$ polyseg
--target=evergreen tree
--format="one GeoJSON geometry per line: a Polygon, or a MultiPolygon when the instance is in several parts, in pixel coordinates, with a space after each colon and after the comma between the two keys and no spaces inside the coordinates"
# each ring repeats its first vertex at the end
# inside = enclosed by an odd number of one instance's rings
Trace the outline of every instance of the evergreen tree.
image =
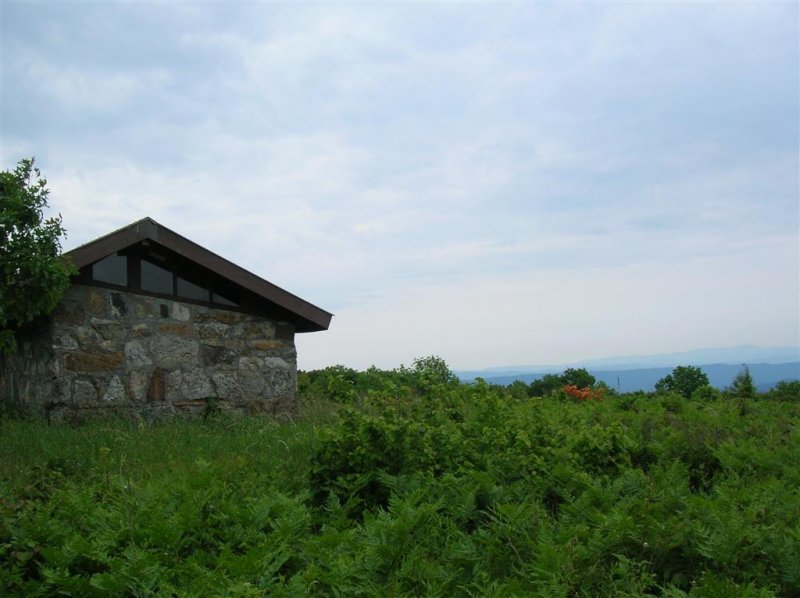
{"type": "Polygon", "coordinates": [[[756,388],[751,374],[750,374],[748,366],[745,364],[742,371],[734,377],[730,391],[733,396],[739,398],[753,398],[756,394],[756,388]]]}

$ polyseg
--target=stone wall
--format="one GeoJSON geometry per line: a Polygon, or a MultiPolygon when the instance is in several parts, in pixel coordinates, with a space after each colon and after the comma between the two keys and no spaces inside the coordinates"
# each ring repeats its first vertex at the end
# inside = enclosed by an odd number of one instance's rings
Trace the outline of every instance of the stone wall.
{"type": "Polygon", "coordinates": [[[89,286],[73,285],[66,293],[57,311],[45,322],[21,337],[18,353],[0,361],[0,396],[27,409],[43,408],[51,418],[74,420],[97,414],[113,412],[151,418],[183,412],[198,414],[210,408],[245,412],[279,414],[294,409],[296,398],[296,355],[293,324],[232,311],[89,286]]]}

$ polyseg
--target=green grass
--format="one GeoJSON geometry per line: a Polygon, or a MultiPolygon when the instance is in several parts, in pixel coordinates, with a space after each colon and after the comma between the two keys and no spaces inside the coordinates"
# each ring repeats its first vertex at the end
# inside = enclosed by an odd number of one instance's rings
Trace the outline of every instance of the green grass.
{"type": "Polygon", "coordinates": [[[297,420],[283,423],[257,418],[226,418],[144,424],[97,422],[74,428],[12,418],[0,421],[0,595],[145,596],[303,596],[797,596],[800,587],[800,402],[766,400],[693,402],[677,396],[628,395],[599,402],[514,398],[502,388],[451,383],[424,388],[374,389],[337,411],[326,400],[306,401],[297,420]]]}

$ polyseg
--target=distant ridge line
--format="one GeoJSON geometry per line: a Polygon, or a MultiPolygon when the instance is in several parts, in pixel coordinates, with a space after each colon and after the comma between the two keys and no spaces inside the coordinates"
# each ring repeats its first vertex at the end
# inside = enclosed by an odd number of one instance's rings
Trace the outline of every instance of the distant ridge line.
{"type": "Polygon", "coordinates": [[[653,390],[655,383],[678,365],[689,365],[701,368],[708,376],[713,387],[724,388],[730,385],[734,376],[739,372],[744,364],[748,366],[759,390],[769,389],[782,380],[800,380],[800,347],[791,346],[771,347],[746,345],[734,347],[695,349],[686,352],[590,359],[568,364],[554,365],[504,366],[475,370],[456,370],[456,374],[464,381],[471,381],[479,377],[496,384],[509,384],[517,379],[528,383],[547,374],[559,374],[568,368],[585,368],[593,375],[613,388],[626,392],[638,390],[653,390]]]}
{"type": "Polygon", "coordinates": [[[497,366],[483,369],[455,370],[460,377],[490,377],[508,375],[518,375],[538,373],[559,373],[568,368],[586,368],[598,371],[609,370],[630,370],[657,367],[675,367],[679,365],[703,366],[708,365],[727,365],[792,363],[800,361],[800,346],[763,347],[754,345],[745,345],[732,347],[696,349],[683,352],[642,355],[632,355],[604,358],[587,359],[569,363],[542,365],[497,366]]]}
{"type": "MultiPolygon", "coordinates": [[[[656,382],[671,372],[674,368],[669,365],[659,367],[612,370],[598,370],[586,368],[596,379],[621,392],[653,391],[656,382]]],[[[764,392],[772,388],[781,381],[800,380],[800,361],[777,364],[747,364],[759,392],[764,392]]],[[[708,376],[711,386],[721,389],[730,386],[735,376],[742,371],[742,365],[726,364],[706,364],[697,366],[708,376]]],[[[508,385],[518,380],[527,384],[547,374],[560,374],[563,370],[554,370],[544,372],[500,375],[475,376],[469,379],[460,374],[461,379],[468,382],[480,377],[493,384],[508,385]]]]}

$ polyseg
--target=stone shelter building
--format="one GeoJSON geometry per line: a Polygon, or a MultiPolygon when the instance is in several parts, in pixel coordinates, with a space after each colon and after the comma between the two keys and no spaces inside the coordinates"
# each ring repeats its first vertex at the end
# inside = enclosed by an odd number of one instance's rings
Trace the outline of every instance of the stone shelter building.
{"type": "Polygon", "coordinates": [[[147,217],[66,253],[79,270],[55,312],[19,333],[17,353],[0,358],[0,397],[25,410],[43,409],[51,419],[81,420],[108,412],[151,419],[215,409],[254,413],[278,414],[292,410],[296,403],[296,361],[295,334],[327,330],[332,315],[198,245],[147,217]]]}

